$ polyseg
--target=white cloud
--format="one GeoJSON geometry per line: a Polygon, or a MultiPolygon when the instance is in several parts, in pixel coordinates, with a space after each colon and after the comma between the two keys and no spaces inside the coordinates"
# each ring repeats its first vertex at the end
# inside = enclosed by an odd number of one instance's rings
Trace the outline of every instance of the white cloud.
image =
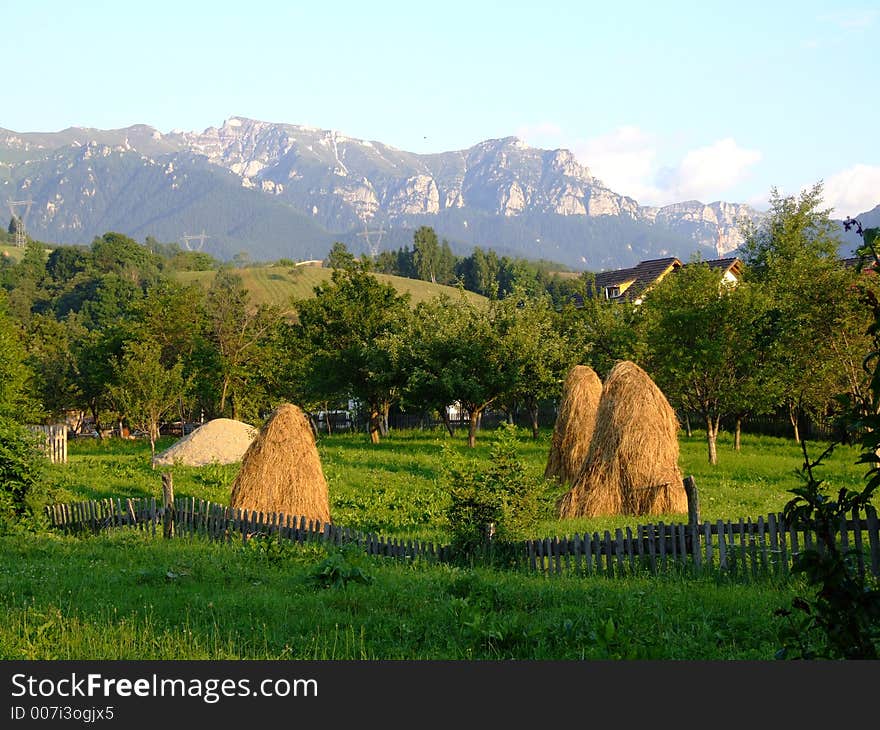
{"type": "Polygon", "coordinates": [[[571,149],[580,162],[589,168],[592,175],[614,192],[634,198],[643,205],[662,205],[694,199],[707,203],[724,197],[725,192],[747,177],[751,169],[763,157],[759,151],[741,147],[730,137],[685,152],[679,160],[663,166],[659,161],[662,141],[658,136],[635,125],[624,125],[606,134],[588,138],[570,138],[558,124],[549,122],[520,126],[516,134],[532,146],[559,146],[571,149]]]}
{"type": "Polygon", "coordinates": [[[744,179],[753,165],[761,160],[761,152],[740,147],[733,138],[728,137],[707,146],[694,149],[687,152],[679,164],[673,168],[665,168],[658,173],[657,182],[659,187],[677,200],[696,199],[706,202],[717,199],[719,195],[744,179]]]}
{"type": "Polygon", "coordinates": [[[880,203],[880,167],[861,164],[857,164],[831,176],[824,181],[824,201],[827,207],[833,208],[833,216],[837,218],[843,218],[847,216],[856,216],[872,209],[880,203]]]}
{"type": "Polygon", "coordinates": [[[651,197],[655,192],[652,180],[656,166],[657,149],[655,136],[635,126],[622,126],[609,134],[583,140],[577,140],[573,145],[573,151],[582,163],[588,166],[594,176],[598,178],[608,187],[615,192],[633,197],[640,201],[646,196],[651,197]]]}

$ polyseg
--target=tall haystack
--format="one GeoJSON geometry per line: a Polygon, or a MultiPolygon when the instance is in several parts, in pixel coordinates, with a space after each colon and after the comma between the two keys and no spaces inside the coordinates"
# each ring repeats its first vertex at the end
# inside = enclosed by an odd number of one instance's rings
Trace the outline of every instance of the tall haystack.
{"type": "Polygon", "coordinates": [[[583,365],[576,365],[569,370],[563,385],[562,395],[552,437],[550,450],[544,474],[545,478],[556,478],[563,484],[572,485],[588,453],[595,424],[597,411],[602,391],[601,379],[591,367],[583,365]]]}
{"type": "Polygon", "coordinates": [[[679,425],[674,411],[664,395],[644,370],[631,361],[622,361],[615,365],[605,381],[596,417],[595,427],[588,454],[571,489],[558,503],[560,518],[585,517],[613,514],[641,515],[687,512],[687,499],[678,465],[679,450],[677,436],[679,425]]]}
{"type": "Polygon", "coordinates": [[[241,467],[232,485],[230,507],[266,512],[274,512],[297,518],[301,516],[324,523],[330,522],[329,494],[312,430],[306,417],[298,407],[288,403],[280,406],[273,412],[244,455],[241,467]]]}

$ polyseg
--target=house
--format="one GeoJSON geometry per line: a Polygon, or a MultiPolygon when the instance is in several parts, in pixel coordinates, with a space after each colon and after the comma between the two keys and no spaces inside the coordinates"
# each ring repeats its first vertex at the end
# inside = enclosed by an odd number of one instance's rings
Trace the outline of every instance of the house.
{"type": "MultiPolygon", "coordinates": [[[[675,256],[665,258],[642,261],[634,267],[597,273],[592,284],[588,285],[587,297],[597,296],[604,300],[629,302],[638,305],[642,303],[644,295],[667,275],[676,271],[687,265],[675,256]]],[[[694,262],[705,264],[721,273],[724,282],[734,285],[742,278],[743,266],[741,260],[735,257],[730,257],[694,262]]],[[[573,296],[573,302],[576,307],[583,306],[583,300],[573,296]]]]}

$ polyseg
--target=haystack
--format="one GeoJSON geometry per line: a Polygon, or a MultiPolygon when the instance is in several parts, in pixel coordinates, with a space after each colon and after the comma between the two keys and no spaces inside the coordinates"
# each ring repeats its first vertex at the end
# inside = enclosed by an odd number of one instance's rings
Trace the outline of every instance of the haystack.
{"type": "Polygon", "coordinates": [[[561,483],[571,485],[577,476],[588,452],[595,424],[597,410],[602,390],[602,384],[600,378],[592,368],[582,365],[576,365],[569,370],[563,385],[562,395],[552,437],[550,450],[544,474],[545,478],[557,478],[561,483]]]}
{"type": "Polygon", "coordinates": [[[152,461],[154,466],[165,465],[203,466],[214,463],[227,464],[241,461],[246,451],[257,434],[257,430],[251,425],[234,419],[218,418],[205,423],[177,441],[167,449],[155,455],[152,461]]]}
{"type": "Polygon", "coordinates": [[[679,425],[674,411],[664,395],[645,371],[632,362],[623,361],[615,365],[606,379],[597,411],[595,427],[588,454],[571,489],[559,502],[559,516],[565,518],[616,514],[639,515],[687,512],[687,499],[678,462],[679,451],[677,435],[679,425]]]}
{"type": "Polygon", "coordinates": [[[288,403],[278,407],[272,414],[244,455],[241,467],[232,484],[230,507],[271,513],[276,512],[295,518],[304,517],[324,523],[330,522],[328,487],[322,469],[313,432],[306,417],[298,407],[288,403]]]}

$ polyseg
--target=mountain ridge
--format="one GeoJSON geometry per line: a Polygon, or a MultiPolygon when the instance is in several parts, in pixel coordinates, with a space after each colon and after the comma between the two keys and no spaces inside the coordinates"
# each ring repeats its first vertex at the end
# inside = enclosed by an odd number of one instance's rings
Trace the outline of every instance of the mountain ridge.
{"type": "Polygon", "coordinates": [[[163,133],[144,123],[113,130],[73,127],[53,133],[22,133],[0,128],[0,184],[7,199],[33,198],[34,204],[25,226],[34,236],[62,243],[85,243],[108,230],[169,241],[206,231],[205,250],[225,258],[244,250],[255,259],[322,257],[335,239],[347,243],[356,254],[405,245],[418,225],[432,225],[457,253],[469,253],[474,246],[596,270],[630,265],[642,259],[671,255],[686,259],[697,252],[707,259],[732,253],[739,244],[739,220],[760,218],[759,212],[741,203],[684,201],[664,206],[645,206],[610,189],[568,150],[532,148],[514,136],[485,140],[466,149],[417,155],[377,141],[360,140],[332,130],[233,116],[200,132],[174,131],[163,133]]]}

